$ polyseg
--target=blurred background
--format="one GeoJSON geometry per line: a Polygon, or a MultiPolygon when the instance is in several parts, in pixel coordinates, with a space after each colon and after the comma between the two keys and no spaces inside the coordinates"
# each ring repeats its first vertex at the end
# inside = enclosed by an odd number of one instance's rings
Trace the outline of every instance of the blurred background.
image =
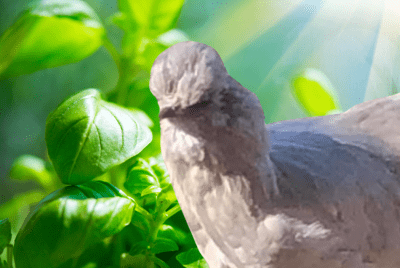
{"type": "MultiPolygon", "coordinates": [[[[319,70],[329,81],[329,86],[336,95],[343,111],[361,102],[397,93],[399,82],[399,26],[400,4],[397,0],[378,1],[374,0],[248,0],[244,1],[234,0],[217,1],[209,0],[187,0],[184,5],[177,26],[187,34],[191,40],[204,43],[216,49],[222,58],[230,75],[258,96],[264,108],[267,123],[308,116],[295,101],[290,89],[291,79],[308,68],[319,70]]],[[[106,48],[102,48],[91,56],[78,63],[40,71],[27,75],[0,81],[0,180],[0,204],[8,200],[16,193],[33,186],[31,182],[22,184],[9,180],[9,172],[12,162],[21,154],[30,154],[46,158],[45,137],[45,121],[48,114],[53,110],[66,98],[76,92],[89,88],[97,88],[105,93],[111,91],[118,81],[118,71],[106,48]]],[[[117,2],[112,0],[85,0],[98,13],[106,27],[112,42],[117,45],[123,33],[120,29],[106,23],[106,19],[117,11],[117,2]]],[[[0,0],[0,33],[4,32],[13,22],[17,16],[31,0],[0,0]]]]}

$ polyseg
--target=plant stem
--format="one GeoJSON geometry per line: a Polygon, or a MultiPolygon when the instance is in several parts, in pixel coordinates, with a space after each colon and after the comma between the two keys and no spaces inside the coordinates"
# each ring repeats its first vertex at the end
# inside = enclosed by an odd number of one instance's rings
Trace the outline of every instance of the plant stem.
{"type": "Polygon", "coordinates": [[[13,245],[9,244],[7,246],[7,260],[8,268],[13,268],[13,245]]]}
{"type": "MultiPolygon", "coordinates": [[[[155,216],[153,221],[151,224],[150,239],[150,243],[153,243],[156,239],[161,225],[165,222],[162,211],[158,211],[153,215],[155,216]]],[[[156,209],[157,211],[157,208],[156,209]]]]}
{"type": "Polygon", "coordinates": [[[149,221],[152,221],[153,219],[152,215],[146,210],[136,203],[135,210],[140,213],[144,215],[149,221]]]}
{"type": "Polygon", "coordinates": [[[159,258],[155,256],[151,256],[151,260],[153,260],[155,264],[156,263],[159,267],[164,268],[169,268],[169,266],[163,261],[159,258]]]}
{"type": "Polygon", "coordinates": [[[103,40],[103,44],[104,46],[109,52],[116,64],[118,69],[119,73],[121,73],[121,67],[120,58],[120,54],[112,43],[107,36],[106,34],[103,40]]]}
{"type": "Polygon", "coordinates": [[[163,225],[166,220],[181,210],[179,203],[172,208],[166,212],[164,212],[160,211],[155,214],[155,218],[152,224],[152,230],[150,233],[151,238],[151,242],[155,241],[157,237],[157,235],[161,225],[163,225]]]}
{"type": "Polygon", "coordinates": [[[103,40],[103,45],[109,52],[117,66],[119,77],[118,81],[116,86],[112,92],[115,92],[117,95],[116,103],[120,105],[125,106],[126,99],[128,95],[129,86],[134,77],[139,73],[140,68],[134,64],[134,55],[129,56],[129,57],[118,52],[118,51],[106,35],[103,40]]]}
{"type": "Polygon", "coordinates": [[[121,59],[121,64],[120,75],[118,83],[115,89],[115,90],[117,94],[117,99],[116,103],[120,105],[125,106],[124,104],[126,103],[128,96],[129,91],[129,87],[135,76],[140,72],[140,68],[135,64],[134,63],[133,57],[128,57],[122,56],[121,59]]]}
{"type": "Polygon", "coordinates": [[[77,267],[78,259],[79,258],[74,258],[72,262],[72,266],[70,267],[75,268],[77,267]]]}
{"type": "Polygon", "coordinates": [[[164,213],[164,217],[165,219],[164,221],[171,217],[182,209],[180,208],[179,204],[178,204],[176,205],[164,213]]]}

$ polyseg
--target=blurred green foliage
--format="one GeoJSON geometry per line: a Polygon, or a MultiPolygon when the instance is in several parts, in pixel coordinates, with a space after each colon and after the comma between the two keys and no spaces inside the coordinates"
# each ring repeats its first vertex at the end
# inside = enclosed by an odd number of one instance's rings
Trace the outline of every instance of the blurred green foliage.
{"type": "Polygon", "coordinates": [[[291,87],[293,95],[304,110],[308,116],[322,116],[330,114],[342,112],[335,94],[335,91],[331,84],[329,80],[324,74],[317,70],[313,69],[306,69],[302,74],[294,78],[292,82],[292,87],[291,87]]]}
{"type": "Polygon", "coordinates": [[[41,5],[34,5],[23,12],[12,26],[7,29],[0,40],[0,79],[31,73],[42,69],[54,67],[76,62],[85,58],[93,53],[101,46],[104,33],[104,29],[99,19],[94,11],[84,1],[43,1],[41,5]]]}

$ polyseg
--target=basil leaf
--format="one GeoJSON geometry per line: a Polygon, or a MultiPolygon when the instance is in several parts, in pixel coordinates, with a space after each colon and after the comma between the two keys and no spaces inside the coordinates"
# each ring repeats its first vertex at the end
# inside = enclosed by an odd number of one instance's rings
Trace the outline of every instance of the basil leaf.
{"type": "Polygon", "coordinates": [[[191,248],[196,246],[195,242],[190,232],[191,231],[187,232],[181,231],[183,230],[178,227],[165,224],[160,227],[160,228],[157,235],[159,238],[167,238],[172,240],[179,246],[183,248],[191,248]]]}
{"type": "Polygon", "coordinates": [[[78,0],[73,1],[65,0],[41,0],[36,4],[24,11],[15,22],[3,35],[0,39],[0,78],[6,78],[31,73],[42,69],[55,67],[71,63],[77,62],[93,54],[102,44],[105,31],[99,19],[94,11],[84,1],[78,0]]]}
{"type": "Polygon", "coordinates": [[[141,196],[144,196],[155,193],[156,194],[157,194],[163,190],[159,187],[154,185],[150,185],[141,192],[141,196]]]}
{"type": "Polygon", "coordinates": [[[176,258],[184,267],[189,268],[207,268],[209,267],[197,248],[193,248],[188,251],[181,253],[176,256],[176,258]]]}
{"type": "Polygon", "coordinates": [[[334,93],[335,93],[333,87],[330,83],[328,78],[321,72],[317,70],[313,69],[307,69],[303,74],[297,77],[293,80],[292,87],[292,93],[305,112],[310,116],[321,116],[329,114],[337,113],[341,112],[340,106],[334,93]]]}
{"type": "Polygon", "coordinates": [[[79,184],[90,180],[105,173],[109,169],[124,162],[137,154],[150,143],[152,136],[150,129],[134,117],[134,113],[127,109],[101,99],[100,92],[94,89],[88,89],[73,96],[65,101],[54,111],[48,116],[46,124],[46,142],[49,156],[59,177],[65,184],[79,184]]]}
{"type": "Polygon", "coordinates": [[[153,121],[150,118],[146,113],[141,110],[137,108],[130,107],[126,109],[128,109],[130,110],[135,119],[141,123],[142,124],[150,128],[152,128],[154,125],[153,121]]]}
{"type": "Polygon", "coordinates": [[[171,239],[163,238],[157,238],[155,242],[153,248],[152,246],[151,250],[154,254],[158,254],[164,252],[175,251],[179,249],[178,245],[172,240],[171,239]]]}
{"type": "Polygon", "coordinates": [[[146,32],[146,36],[153,38],[157,37],[158,35],[167,31],[175,27],[178,18],[184,2],[184,0],[119,0],[118,2],[120,11],[123,13],[133,22],[146,32]]]}
{"type": "MultiPolygon", "coordinates": [[[[152,186],[158,188],[160,187],[157,176],[154,173],[149,164],[143,159],[139,158],[131,168],[128,174],[127,179],[123,186],[133,194],[142,196],[146,195],[142,193],[142,192],[152,186]]],[[[148,194],[151,192],[147,193],[148,194]]]]}
{"type": "Polygon", "coordinates": [[[151,168],[158,178],[160,182],[160,186],[163,188],[167,187],[171,183],[168,171],[164,162],[161,154],[157,155],[157,156],[149,158],[149,165],[151,165],[151,168]]]}
{"type": "Polygon", "coordinates": [[[35,211],[18,234],[16,239],[14,251],[15,261],[16,266],[21,268],[30,267],[57,267],[69,260],[78,258],[89,246],[99,242],[105,238],[119,233],[124,227],[130,223],[132,215],[134,211],[135,204],[129,199],[121,197],[112,197],[95,199],[91,198],[82,200],[69,198],[60,198],[53,201],[43,203],[40,208],[35,211]]]}
{"type": "MultiPolygon", "coordinates": [[[[23,226],[21,229],[25,228],[24,227],[30,219],[34,215],[45,205],[59,199],[85,199],[92,198],[115,197],[124,197],[132,201],[134,200],[129,197],[121,190],[117,188],[111,184],[107,182],[101,181],[90,181],[83,184],[64,187],[55,191],[51,193],[46,196],[35,205],[26,218],[23,226]]],[[[23,195],[22,197],[28,198],[30,196],[23,195]]]]}

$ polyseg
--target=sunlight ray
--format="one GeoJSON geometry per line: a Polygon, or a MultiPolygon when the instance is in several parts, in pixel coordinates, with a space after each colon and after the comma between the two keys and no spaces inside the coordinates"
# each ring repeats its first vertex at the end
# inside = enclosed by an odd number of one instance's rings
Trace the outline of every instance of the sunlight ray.
{"type": "Polygon", "coordinates": [[[306,65],[305,62],[309,61],[315,51],[321,48],[323,44],[333,40],[337,35],[350,21],[359,7],[359,5],[362,0],[354,1],[352,5],[348,5],[346,1],[333,1],[325,2],[323,6],[312,22],[310,22],[286,51],[268,72],[264,74],[264,79],[254,91],[259,97],[265,111],[266,117],[266,122],[272,122],[279,118],[279,120],[291,119],[290,116],[298,115],[300,111],[289,91],[289,75],[294,73],[300,66],[306,65]],[[331,13],[331,9],[339,9],[343,12],[335,15],[331,13]],[[286,106],[286,112],[276,106],[286,106]],[[264,89],[262,93],[258,91],[264,89]],[[323,36],[320,35],[323,31],[323,36]]]}
{"type": "Polygon", "coordinates": [[[322,5],[323,0],[305,0],[295,9],[280,20],[277,24],[270,28],[250,44],[244,47],[229,59],[225,61],[225,65],[231,75],[247,88],[254,90],[262,83],[266,75],[286,52],[299,35],[318,12],[322,5]]]}
{"type": "Polygon", "coordinates": [[[332,10],[337,9],[338,2],[335,0],[330,0],[329,2],[325,2],[320,12],[300,34],[296,40],[292,43],[290,47],[280,59],[266,75],[263,82],[256,91],[260,90],[268,80],[278,72],[283,72],[278,68],[284,68],[288,61],[293,60],[293,56],[297,58],[294,54],[298,54],[301,53],[300,48],[307,45],[307,50],[310,53],[303,53],[299,56],[306,60],[306,58],[311,58],[313,52],[318,51],[325,43],[329,41],[337,43],[340,37],[346,29],[346,28],[351,22],[359,6],[363,0],[356,0],[356,4],[346,7],[342,6],[344,11],[348,12],[346,17],[342,16],[332,16],[332,10]],[[324,33],[325,38],[320,38],[323,31],[324,33]],[[310,44],[310,40],[316,41],[312,44],[310,44]],[[332,39],[336,39],[336,41],[331,41],[332,39]]]}
{"type": "MultiPolygon", "coordinates": [[[[254,21],[257,21],[251,27],[239,29],[233,27],[231,31],[236,33],[231,37],[236,41],[232,44],[228,42],[221,43],[221,46],[225,46],[221,50],[221,58],[225,61],[227,60],[238,51],[247,46],[257,39],[261,35],[274,26],[290,14],[304,2],[304,0],[294,0],[282,2],[283,1],[272,1],[256,0],[248,2],[253,4],[247,4],[249,9],[254,9],[252,14],[246,16],[246,20],[251,20],[250,18],[255,16],[254,21]],[[254,15],[254,10],[258,11],[254,15]],[[238,34],[242,38],[237,38],[238,34]]],[[[227,30],[226,23],[220,24],[221,32],[227,30]]],[[[237,12],[244,13],[241,7],[237,8],[237,12]]],[[[240,15],[235,13],[235,17],[245,17],[244,15],[240,15]]],[[[233,18],[225,18],[225,21],[233,18]]],[[[207,34],[205,37],[211,35],[207,34]]],[[[233,14],[227,14],[230,16],[233,14]]]]}
{"type": "Polygon", "coordinates": [[[400,55],[399,51],[400,37],[398,33],[399,26],[398,19],[400,15],[400,2],[396,0],[387,0],[385,3],[385,7],[384,16],[382,20],[382,25],[379,33],[378,42],[374,55],[364,100],[365,101],[382,97],[393,94],[398,93],[400,70],[399,72],[400,62],[400,55]]]}
{"type": "MultiPolygon", "coordinates": [[[[377,2],[363,0],[360,4],[350,20],[332,40],[323,44],[320,48],[313,53],[309,63],[315,68],[319,69],[327,75],[338,90],[338,96],[341,101],[342,106],[345,110],[361,102],[364,98],[371,69],[372,61],[377,43],[379,31],[383,15],[383,2],[377,2]]],[[[339,14],[336,10],[334,14],[339,14]]]]}
{"type": "MultiPolygon", "coordinates": [[[[292,76],[306,67],[325,67],[328,77],[332,77],[335,83],[346,77],[346,82],[340,83],[341,91],[352,90],[363,81],[364,85],[362,96],[364,96],[370,66],[365,65],[368,56],[375,46],[377,34],[382,16],[382,2],[370,1],[354,1],[350,4],[346,1],[334,1],[326,1],[326,2],[312,22],[303,30],[296,40],[268,73],[263,82],[254,92],[258,92],[261,103],[269,102],[262,107],[271,111],[266,111],[266,115],[275,110],[284,109],[275,106],[287,108],[281,101],[280,97],[292,76]],[[354,71],[358,71],[355,79],[348,81],[354,71]],[[309,66],[312,61],[317,66],[309,66]],[[347,53],[346,57],[338,53],[347,53]],[[358,68],[361,70],[354,69],[356,63],[358,68]],[[355,56],[356,62],[351,58],[355,56]],[[260,89],[265,89],[261,94],[260,89]],[[353,37],[358,36],[359,40],[353,37]],[[350,43],[354,47],[349,47],[350,43]],[[332,50],[327,50],[328,46],[332,50]]],[[[343,104],[344,109],[355,104],[348,102],[343,104]]],[[[290,113],[287,109],[285,114],[290,117],[290,113]]],[[[275,121],[270,117],[268,121],[275,121]]]]}
{"type": "Polygon", "coordinates": [[[193,32],[197,39],[205,43],[214,47],[219,53],[222,59],[227,59],[244,45],[250,43],[267,29],[273,26],[305,0],[276,1],[254,0],[249,1],[240,1],[234,5],[223,2],[219,2],[220,6],[213,12],[213,16],[207,19],[206,24],[193,32]]]}

